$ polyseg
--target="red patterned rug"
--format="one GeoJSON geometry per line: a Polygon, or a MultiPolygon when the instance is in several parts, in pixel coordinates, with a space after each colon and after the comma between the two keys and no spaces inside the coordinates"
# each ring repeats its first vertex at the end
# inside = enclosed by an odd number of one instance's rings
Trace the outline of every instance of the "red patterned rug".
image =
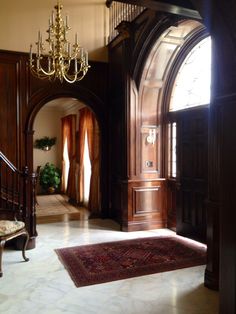
{"type": "Polygon", "coordinates": [[[150,237],[148,238],[140,238],[136,239],[80,246],[58,249],[55,250],[60,260],[69,273],[74,282],[77,287],[96,284],[150,274],[206,264],[206,250],[205,246],[196,244],[177,237],[150,237]]]}

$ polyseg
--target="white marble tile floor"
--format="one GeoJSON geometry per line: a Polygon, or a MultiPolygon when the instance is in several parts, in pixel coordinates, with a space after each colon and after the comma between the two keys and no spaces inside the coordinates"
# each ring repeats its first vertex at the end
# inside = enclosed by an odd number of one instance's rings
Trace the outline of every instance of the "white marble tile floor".
{"type": "Polygon", "coordinates": [[[63,222],[38,225],[37,248],[26,252],[30,259],[28,263],[22,262],[21,252],[7,249],[3,253],[3,276],[0,280],[0,314],[59,314],[63,313],[84,314],[192,314],[218,314],[218,293],[205,288],[203,284],[205,266],[194,267],[178,270],[106,283],[79,288],[76,288],[69,275],[55,253],[53,249],[64,247],[134,238],[148,236],[155,236],[159,234],[170,234],[169,230],[157,230],[127,233],[119,231],[118,225],[110,220],[92,220],[63,222]]]}

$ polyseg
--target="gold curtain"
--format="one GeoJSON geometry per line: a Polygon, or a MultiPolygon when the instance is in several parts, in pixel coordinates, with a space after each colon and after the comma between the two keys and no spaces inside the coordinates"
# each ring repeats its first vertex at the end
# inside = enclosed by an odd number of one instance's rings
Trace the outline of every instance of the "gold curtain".
{"type": "Polygon", "coordinates": [[[100,156],[99,150],[100,146],[99,131],[98,125],[94,115],[90,110],[87,115],[87,130],[88,144],[89,154],[91,165],[91,171],[90,188],[89,197],[88,208],[91,213],[91,215],[95,216],[100,213],[100,162],[100,156]]]}
{"type": "MultiPolygon", "coordinates": [[[[63,157],[62,164],[62,192],[67,194],[71,200],[75,200],[76,198],[75,174],[75,156],[76,158],[75,152],[76,146],[75,146],[76,124],[76,115],[72,114],[62,118],[62,149],[64,152],[64,146],[67,138],[67,145],[69,161],[70,162],[69,169],[68,180],[67,184],[67,188],[66,190],[65,173],[65,161],[63,157]]],[[[64,157],[63,154],[62,152],[62,156],[64,157]]]]}
{"type": "Polygon", "coordinates": [[[79,112],[79,128],[77,136],[76,151],[76,166],[77,186],[77,195],[76,197],[77,203],[81,204],[83,203],[84,189],[84,171],[83,167],[84,149],[85,142],[86,124],[86,116],[87,108],[82,108],[79,112]]]}
{"type": "Polygon", "coordinates": [[[99,128],[95,117],[93,113],[87,108],[82,108],[79,112],[79,123],[78,142],[77,146],[78,152],[77,158],[78,168],[78,199],[81,204],[83,201],[83,195],[84,191],[83,187],[84,183],[84,178],[83,159],[84,155],[85,135],[87,131],[88,142],[89,156],[91,164],[91,171],[90,188],[88,206],[92,216],[100,213],[100,151],[100,147],[99,128]]]}

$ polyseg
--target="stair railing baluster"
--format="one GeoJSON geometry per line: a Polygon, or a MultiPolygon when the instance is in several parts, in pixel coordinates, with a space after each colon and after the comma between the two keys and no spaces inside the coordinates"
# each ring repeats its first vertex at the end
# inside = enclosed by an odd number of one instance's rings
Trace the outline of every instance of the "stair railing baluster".
{"type": "Polygon", "coordinates": [[[118,30],[117,32],[116,28],[122,21],[127,21],[131,22],[144,11],[145,7],[139,6],[140,5],[128,4],[115,1],[106,1],[107,6],[109,9],[109,31],[108,42],[111,42],[118,34],[118,30]]]}

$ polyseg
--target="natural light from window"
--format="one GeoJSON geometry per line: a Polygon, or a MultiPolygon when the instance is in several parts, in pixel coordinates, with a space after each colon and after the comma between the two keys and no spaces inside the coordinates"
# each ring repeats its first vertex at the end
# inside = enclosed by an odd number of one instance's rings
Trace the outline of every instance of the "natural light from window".
{"type": "Polygon", "coordinates": [[[210,96],[211,74],[211,38],[207,37],[198,43],[191,51],[187,56],[184,61],[178,72],[174,85],[169,108],[169,111],[175,111],[195,106],[206,105],[210,103],[210,96]]]}
{"type": "Polygon", "coordinates": [[[68,183],[68,178],[70,162],[69,159],[67,143],[67,139],[66,137],[63,149],[63,159],[65,163],[64,176],[64,184],[65,186],[64,185],[65,191],[66,191],[68,183]]]}
{"type": "Polygon", "coordinates": [[[83,161],[84,165],[84,203],[87,204],[89,199],[90,186],[91,170],[91,164],[89,156],[88,143],[87,133],[86,131],[85,138],[84,155],[83,161]]]}
{"type": "MultiPolygon", "coordinates": [[[[87,205],[88,204],[90,188],[91,170],[91,164],[89,156],[88,142],[87,133],[86,131],[85,135],[84,154],[83,158],[84,174],[84,190],[83,201],[84,205],[87,205]]],[[[68,184],[68,179],[70,163],[69,159],[67,143],[67,139],[66,137],[63,151],[63,159],[65,163],[65,170],[64,174],[65,184],[65,191],[66,191],[68,184]]]]}
{"type": "Polygon", "coordinates": [[[176,122],[172,123],[169,123],[168,128],[168,145],[169,149],[168,156],[168,173],[169,177],[176,178],[177,170],[176,150],[176,142],[177,144],[176,137],[176,122]]]}

